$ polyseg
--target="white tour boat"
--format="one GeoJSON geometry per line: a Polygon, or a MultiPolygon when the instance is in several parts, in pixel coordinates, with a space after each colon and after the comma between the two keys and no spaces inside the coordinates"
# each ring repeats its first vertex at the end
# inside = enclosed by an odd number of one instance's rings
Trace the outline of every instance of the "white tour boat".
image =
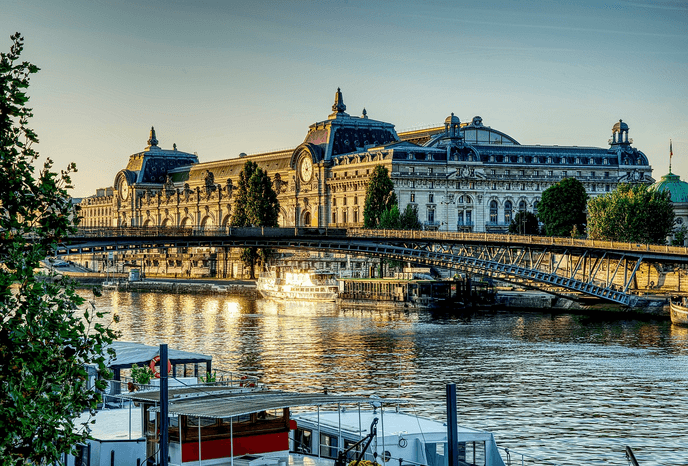
{"type": "Polygon", "coordinates": [[[297,270],[290,270],[283,268],[274,267],[259,275],[257,282],[257,288],[264,298],[277,299],[330,302],[335,302],[339,292],[339,286],[334,273],[327,271],[297,270]]]}

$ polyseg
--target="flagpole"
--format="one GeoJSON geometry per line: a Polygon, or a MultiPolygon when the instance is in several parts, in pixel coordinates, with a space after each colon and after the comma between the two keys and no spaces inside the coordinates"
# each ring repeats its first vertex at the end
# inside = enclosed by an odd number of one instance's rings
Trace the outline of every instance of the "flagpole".
{"type": "Polygon", "coordinates": [[[671,173],[672,160],[673,154],[672,141],[670,138],[670,158],[669,173],[671,173]]]}

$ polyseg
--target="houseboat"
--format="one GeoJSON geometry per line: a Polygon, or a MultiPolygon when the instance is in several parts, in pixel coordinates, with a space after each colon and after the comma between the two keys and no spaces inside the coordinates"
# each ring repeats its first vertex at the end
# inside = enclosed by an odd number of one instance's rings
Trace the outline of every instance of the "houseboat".
{"type": "MultiPolygon", "coordinates": [[[[238,384],[233,386],[201,385],[170,388],[168,409],[169,429],[168,457],[170,465],[292,466],[307,465],[333,466],[357,458],[384,464],[410,464],[434,466],[446,464],[447,426],[437,421],[399,412],[395,408],[402,400],[379,399],[353,395],[336,395],[324,393],[300,393],[270,390],[260,386],[252,387],[238,384]]],[[[121,409],[104,409],[95,414],[95,424],[89,424],[93,439],[79,449],[76,457],[65,458],[65,465],[94,466],[120,464],[158,464],[161,451],[159,391],[154,389],[122,394],[121,409]]],[[[505,466],[491,433],[459,427],[459,457],[461,466],[505,466]]]]}

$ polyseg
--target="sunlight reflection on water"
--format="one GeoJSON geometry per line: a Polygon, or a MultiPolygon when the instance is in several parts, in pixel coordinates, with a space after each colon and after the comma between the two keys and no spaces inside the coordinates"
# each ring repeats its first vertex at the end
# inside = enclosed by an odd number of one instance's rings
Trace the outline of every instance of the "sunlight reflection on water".
{"type": "Polygon", "coordinates": [[[170,347],[212,355],[216,369],[249,372],[274,388],[356,393],[411,398],[413,407],[422,414],[444,419],[444,386],[451,381],[457,383],[460,424],[493,431],[499,445],[559,464],[625,464],[624,445],[632,445],[640,464],[688,465],[685,421],[688,374],[688,330],[661,321],[603,320],[569,314],[555,315],[536,313],[492,313],[463,318],[437,318],[424,311],[342,309],[333,304],[281,303],[220,295],[213,296],[107,292],[95,301],[98,309],[119,314],[122,339],[155,345],[166,342],[170,347]]]}

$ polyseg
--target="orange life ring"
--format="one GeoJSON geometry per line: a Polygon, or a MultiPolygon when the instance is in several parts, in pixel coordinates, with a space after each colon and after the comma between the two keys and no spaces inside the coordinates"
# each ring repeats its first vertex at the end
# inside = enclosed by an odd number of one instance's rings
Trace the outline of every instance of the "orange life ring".
{"type": "Polygon", "coordinates": [[[245,382],[247,379],[247,375],[246,377],[245,375],[240,378],[240,382],[239,386],[242,387],[243,387],[246,382],[245,382]]]}
{"type": "MultiPolygon", "coordinates": [[[[149,367],[153,373],[154,378],[160,378],[160,372],[156,367],[156,363],[157,365],[160,361],[160,356],[156,356],[149,362],[149,367]]],[[[168,358],[168,369],[167,373],[169,374],[172,370],[172,366],[170,361],[168,358]]]]}

